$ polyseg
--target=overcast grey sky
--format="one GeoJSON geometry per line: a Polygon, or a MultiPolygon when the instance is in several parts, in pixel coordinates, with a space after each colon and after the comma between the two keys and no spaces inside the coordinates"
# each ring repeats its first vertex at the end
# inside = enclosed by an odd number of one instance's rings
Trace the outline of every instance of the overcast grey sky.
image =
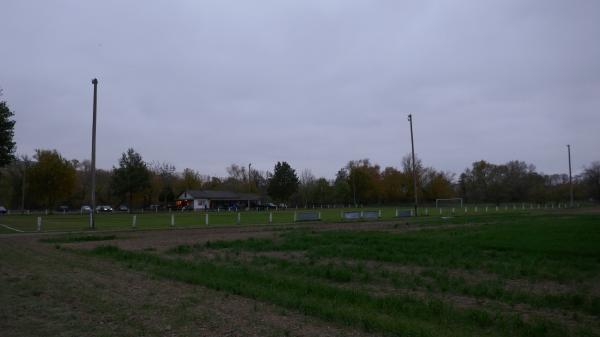
{"type": "Polygon", "coordinates": [[[19,153],[31,155],[36,148],[58,149],[66,158],[89,159],[91,136],[92,77],[99,78],[98,167],[110,168],[128,147],[133,147],[148,161],[168,161],[182,171],[186,166],[211,175],[223,175],[228,164],[237,163],[271,171],[275,161],[286,160],[299,171],[309,167],[316,175],[330,177],[349,160],[367,158],[383,166],[400,166],[401,157],[411,150],[407,113],[414,114],[416,151],[426,165],[458,173],[480,158],[496,163],[517,159],[527,161],[546,173],[566,173],[566,143],[572,144],[575,172],[600,157],[600,1],[509,0],[487,1],[351,1],[347,0],[249,1],[161,1],[1,0],[0,5],[0,86],[16,118],[16,139],[19,153]]]}

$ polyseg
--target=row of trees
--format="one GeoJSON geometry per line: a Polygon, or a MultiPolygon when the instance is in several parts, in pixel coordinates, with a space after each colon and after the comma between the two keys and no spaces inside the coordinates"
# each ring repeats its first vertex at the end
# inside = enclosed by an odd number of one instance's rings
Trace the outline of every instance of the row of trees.
{"type": "MultiPolygon", "coordinates": [[[[109,170],[97,169],[97,204],[126,205],[133,207],[144,207],[152,204],[171,205],[181,191],[193,189],[226,190],[257,193],[267,200],[302,206],[318,204],[386,204],[411,203],[413,199],[412,161],[408,155],[403,158],[401,168],[389,167],[382,168],[366,159],[351,161],[337,172],[335,179],[318,178],[309,170],[303,170],[299,174],[286,162],[278,162],[272,172],[255,170],[248,171],[244,166],[233,164],[227,167],[227,177],[210,177],[188,168],[178,173],[175,166],[167,163],[147,163],[134,149],[129,149],[118,159],[118,165],[109,170]]],[[[569,197],[569,184],[567,175],[547,175],[537,172],[533,166],[521,161],[513,161],[499,165],[481,161],[475,162],[456,179],[453,174],[425,166],[418,158],[416,164],[418,196],[422,202],[432,202],[438,198],[464,197],[467,202],[484,202],[495,203],[521,201],[542,202],[566,201],[569,197]]],[[[90,165],[88,161],[68,160],[55,150],[37,150],[32,159],[25,156],[17,158],[0,170],[0,204],[15,209],[53,208],[60,204],[75,207],[89,203],[90,191],[90,165]]],[[[587,167],[582,175],[574,177],[575,198],[579,200],[600,199],[600,163],[596,162],[587,167]]]]}
{"type": "MultiPolygon", "coordinates": [[[[565,174],[556,174],[548,175],[537,172],[534,166],[521,161],[510,161],[505,164],[493,164],[482,160],[473,163],[471,168],[465,170],[459,177],[457,194],[472,202],[489,202],[494,203],[520,201],[534,201],[538,203],[569,200],[570,196],[569,176],[565,174]]],[[[582,174],[574,177],[573,186],[574,200],[600,200],[600,162],[595,162],[585,168],[582,174]]]]}

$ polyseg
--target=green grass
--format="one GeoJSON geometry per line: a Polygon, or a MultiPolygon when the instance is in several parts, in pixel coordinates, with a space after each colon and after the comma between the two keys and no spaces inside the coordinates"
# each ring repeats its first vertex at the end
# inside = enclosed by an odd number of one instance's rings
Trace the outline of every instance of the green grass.
{"type": "Polygon", "coordinates": [[[275,238],[248,239],[176,246],[166,252],[131,252],[108,246],[95,249],[89,254],[118,261],[130,267],[157,276],[203,286],[275,304],[323,319],[386,334],[405,336],[598,336],[600,332],[600,300],[595,289],[600,277],[600,215],[531,214],[521,213],[465,216],[445,219],[431,217],[431,221],[468,226],[433,228],[416,231],[330,231],[296,230],[283,231],[275,238]],[[447,297],[461,296],[474,300],[472,305],[457,305],[447,297]],[[528,308],[527,320],[510,309],[519,305],[528,308]],[[546,313],[559,311],[561,319],[546,313]],[[523,287],[508,286],[518,280],[523,287]]]}
{"type": "MultiPolygon", "coordinates": [[[[37,217],[42,217],[42,231],[89,231],[89,216],[77,214],[40,214],[22,215],[12,214],[0,216],[0,224],[6,225],[20,231],[31,232],[37,231],[37,217]]],[[[205,227],[205,212],[189,212],[157,213],[148,212],[136,214],[136,229],[150,229],[171,228],[171,215],[175,217],[175,228],[205,227]]],[[[382,216],[379,220],[386,221],[413,222],[418,221],[419,223],[440,221],[439,212],[433,208],[428,208],[430,216],[420,216],[417,220],[413,218],[395,218],[395,209],[407,210],[411,207],[369,207],[362,209],[345,208],[297,210],[301,211],[316,211],[321,212],[322,222],[341,222],[340,212],[355,210],[382,210],[382,216]]],[[[269,224],[269,213],[273,213],[272,224],[288,224],[294,222],[294,209],[277,211],[240,211],[241,215],[239,225],[269,224]]],[[[96,230],[120,230],[133,229],[133,214],[120,213],[108,214],[103,213],[96,216],[96,230]]],[[[474,216],[493,216],[499,214],[512,216],[526,212],[540,212],[537,210],[501,209],[497,213],[493,207],[486,214],[483,207],[479,207],[479,212],[475,214],[471,205],[468,213],[464,214],[464,209],[457,209],[456,217],[464,221],[474,216]]],[[[209,226],[225,226],[238,225],[237,218],[237,212],[209,212],[209,226]]],[[[16,231],[0,226],[0,234],[18,233],[16,231]]],[[[449,209],[444,209],[443,217],[448,216],[449,209]]],[[[458,221],[450,219],[449,221],[458,221]]]]}
{"type": "Polygon", "coordinates": [[[284,271],[265,273],[242,264],[219,264],[206,261],[192,262],[179,259],[169,259],[148,253],[123,251],[113,246],[103,246],[92,250],[91,254],[108,258],[125,263],[131,268],[139,269],[158,276],[208,287],[276,304],[321,318],[359,327],[365,330],[389,333],[401,336],[461,336],[482,335],[491,336],[508,334],[514,336],[565,336],[565,330],[551,322],[539,319],[529,323],[513,315],[491,314],[487,311],[475,309],[459,309],[436,299],[425,300],[412,296],[405,295],[383,296],[375,296],[359,290],[339,288],[308,278],[302,278],[291,276],[284,271]]]}

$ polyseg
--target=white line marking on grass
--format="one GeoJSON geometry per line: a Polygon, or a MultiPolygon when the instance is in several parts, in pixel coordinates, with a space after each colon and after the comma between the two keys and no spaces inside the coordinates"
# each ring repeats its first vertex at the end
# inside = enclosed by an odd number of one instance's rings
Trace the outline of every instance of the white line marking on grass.
{"type": "Polygon", "coordinates": [[[4,227],[11,230],[18,232],[23,233],[24,231],[18,229],[2,224],[0,224],[0,226],[4,227]]]}

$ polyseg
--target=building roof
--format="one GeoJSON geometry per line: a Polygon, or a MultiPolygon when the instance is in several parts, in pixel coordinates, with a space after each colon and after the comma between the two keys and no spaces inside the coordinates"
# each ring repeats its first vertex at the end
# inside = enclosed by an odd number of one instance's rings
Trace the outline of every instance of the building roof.
{"type": "Polygon", "coordinates": [[[180,195],[178,199],[182,200],[197,199],[220,200],[260,200],[260,196],[256,194],[248,193],[241,193],[230,191],[199,190],[187,190],[180,195]]]}

